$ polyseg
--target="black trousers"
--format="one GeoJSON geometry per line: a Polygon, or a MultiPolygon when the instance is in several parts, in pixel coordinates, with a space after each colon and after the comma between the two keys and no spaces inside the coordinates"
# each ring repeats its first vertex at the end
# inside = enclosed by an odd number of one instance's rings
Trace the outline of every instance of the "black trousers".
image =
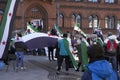
{"type": "Polygon", "coordinates": [[[61,69],[62,64],[64,59],[65,59],[65,63],[66,71],[68,71],[69,67],[69,56],[62,56],[60,55],[58,59],[58,69],[56,70],[60,71],[61,69]]]}
{"type": "Polygon", "coordinates": [[[48,57],[50,61],[52,56],[52,60],[54,60],[54,53],[53,55],[54,48],[52,47],[48,47],[48,57]]]}

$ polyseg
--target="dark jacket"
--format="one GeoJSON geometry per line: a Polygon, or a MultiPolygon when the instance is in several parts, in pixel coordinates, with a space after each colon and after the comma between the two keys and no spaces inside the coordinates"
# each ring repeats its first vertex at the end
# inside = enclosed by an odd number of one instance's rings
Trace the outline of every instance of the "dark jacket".
{"type": "Polygon", "coordinates": [[[27,47],[24,42],[20,41],[21,42],[15,42],[14,44],[16,52],[17,51],[26,52],[27,51],[27,47]]]}

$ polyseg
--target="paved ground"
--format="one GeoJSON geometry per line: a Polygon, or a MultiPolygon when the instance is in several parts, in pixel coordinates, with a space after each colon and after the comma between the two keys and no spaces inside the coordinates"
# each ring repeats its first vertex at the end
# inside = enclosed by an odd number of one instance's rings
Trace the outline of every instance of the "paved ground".
{"type": "Polygon", "coordinates": [[[56,72],[56,65],[57,67],[56,63],[57,65],[56,61],[48,61],[48,57],[44,56],[38,56],[26,55],[25,58],[25,65],[27,69],[23,71],[24,70],[19,70],[17,73],[13,68],[13,66],[12,61],[8,69],[8,71],[6,71],[7,66],[6,65],[4,69],[0,71],[0,80],[80,80],[80,78],[82,74],[81,72],[76,72],[73,68],[69,68],[71,69],[67,72],[65,72],[64,65],[61,72],[61,74],[57,75],[56,72]]]}

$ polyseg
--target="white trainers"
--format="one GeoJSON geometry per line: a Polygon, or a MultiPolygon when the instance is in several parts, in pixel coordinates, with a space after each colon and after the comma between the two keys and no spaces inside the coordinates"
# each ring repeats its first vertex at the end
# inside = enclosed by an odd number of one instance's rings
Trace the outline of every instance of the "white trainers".
{"type": "Polygon", "coordinates": [[[27,68],[25,67],[21,67],[21,70],[25,70],[27,68]]]}
{"type": "Polygon", "coordinates": [[[25,68],[23,67],[19,68],[22,70],[25,68]]]}

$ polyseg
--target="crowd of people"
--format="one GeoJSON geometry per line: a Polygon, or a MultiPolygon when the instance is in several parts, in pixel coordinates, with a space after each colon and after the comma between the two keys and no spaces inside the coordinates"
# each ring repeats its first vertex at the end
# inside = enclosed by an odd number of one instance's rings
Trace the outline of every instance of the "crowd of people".
{"type": "MultiPolygon", "coordinates": [[[[74,31],[74,35],[71,35],[69,31],[65,32],[60,40],[59,38],[58,41],[54,47],[48,47],[48,59],[51,61],[55,61],[55,59],[56,57],[57,59],[57,74],[60,74],[61,69],[63,61],[65,60],[65,70],[68,71],[72,63],[72,67],[75,68],[75,71],[80,71],[84,72],[82,78],[82,80],[119,80],[119,76],[118,76],[120,60],[119,58],[120,56],[120,52],[119,37],[117,37],[111,33],[108,33],[107,37],[105,38],[104,38],[102,33],[101,30],[98,30],[94,29],[96,30],[92,33],[96,35],[92,37],[87,37],[83,35],[79,32],[78,31],[74,31]],[[111,50],[111,45],[117,50],[114,52],[111,51],[111,52],[108,51],[109,47],[111,50]],[[77,55],[78,59],[79,60],[75,60],[74,55],[77,55]],[[53,50],[56,49],[55,56],[54,58],[53,50]],[[110,40],[114,40],[113,45],[112,44],[110,41],[110,40]]],[[[25,51],[29,51],[25,45],[23,46],[21,39],[21,34],[17,34],[17,35],[15,38],[15,42],[14,46],[16,50],[15,52],[17,59],[16,67],[18,68],[20,66],[22,70],[24,67],[24,55],[25,51]],[[20,64],[18,64],[20,59],[20,64]],[[20,45],[21,43],[22,47],[20,45]]],[[[57,35],[57,33],[55,29],[52,29],[50,34],[53,35],[57,35]]]]}
{"type": "MultiPolygon", "coordinates": [[[[69,53],[66,48],[66,45],[65,40],[67,40],[69,44],[68,44],[70,52],[74,55],[77,54],[78,59],[77,64],[77,69],[74,70],[79,71],[79,68],[81,68],[81,71],[84,72],[83,77],[82,75],[82,80],[119,80],[119,75],[118,77],[119,69],[119,62],[120,64],[119,55],[120,52],[119,47],[120,49],[119,41],[119,37],[118,37],[110,32],[108,34],[106,38],[105,39],[100,31],[98,33],[97,31],[93,33],[93,34],[97,35],[93,37],[87,37],[83,36],[80,32],[76,31],[74,37],[69,37],[71,40],[71,42],[73,38],[76,42],[73,44],[71,44],[70,40],[67,39],[67,33],[63,34],[63,38],[62,40],[58,40],[58,48],[60,49],[59,54],[58,61],[58,65],[57,74],[60,73],[60,68],[61,70],[62,63],[65,57],[66,68],[66,72],[67,70],[68,72],[70,63],[69,59],[72,60],[72,59],[69,54],[69,53]],[[74,48],[77,49],[77,52],[73,50],[75,49],[74,48]],[[71,45],[73,48],[74,49],[71,49],[71,45]],[[113,41],[115,42],[110,42],[113,41]],[[112,49],[111,47],[112,45],[112,49]],[[117,50],[114,50],[115,49],[117,50]]],[[[71,60],[71,64],[72,62],[73,66],[75,66],[73,62],[71,60]]]]}

